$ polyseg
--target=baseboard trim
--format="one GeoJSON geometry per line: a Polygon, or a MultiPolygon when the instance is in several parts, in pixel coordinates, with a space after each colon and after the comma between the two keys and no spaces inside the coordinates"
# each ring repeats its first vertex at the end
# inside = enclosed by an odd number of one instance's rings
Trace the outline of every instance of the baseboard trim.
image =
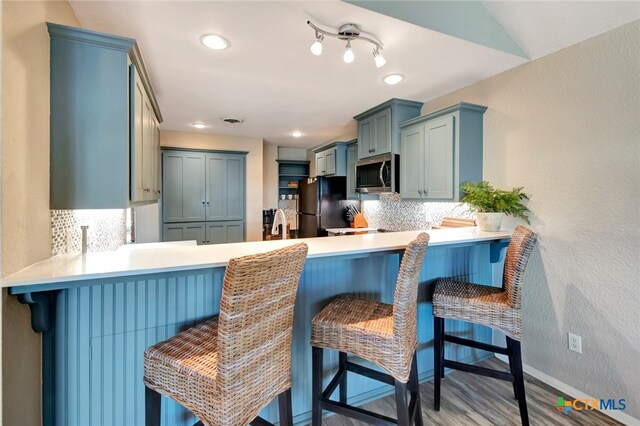
{"type": "MultiPolygon", "coordinates": [[[[552,387],[574,398],[587,399],[598,399],[587,394],[573,387],[526,364],[523,364],[523,368],[524,372],[530,375],[552,387]]],[[[612,410],[600,411],[606,415],[628,426],[640,426],[640,420],[620,411],[612,410]]],[[[507,356],[496,354],[495,357],[508,364],[508,360],[507,356]]]]}

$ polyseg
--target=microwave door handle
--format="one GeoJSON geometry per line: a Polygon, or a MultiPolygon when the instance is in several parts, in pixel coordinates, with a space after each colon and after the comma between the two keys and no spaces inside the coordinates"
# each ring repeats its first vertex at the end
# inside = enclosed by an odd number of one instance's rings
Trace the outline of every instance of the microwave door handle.
{"type": "Polygon", "coordinates": [[[379,177],[381,185],[381,187],[385,188],[385,183],[383,175],[383,172],[385,167],[386,161],[383,161],[380,168],[379,173],[379,177]]]}

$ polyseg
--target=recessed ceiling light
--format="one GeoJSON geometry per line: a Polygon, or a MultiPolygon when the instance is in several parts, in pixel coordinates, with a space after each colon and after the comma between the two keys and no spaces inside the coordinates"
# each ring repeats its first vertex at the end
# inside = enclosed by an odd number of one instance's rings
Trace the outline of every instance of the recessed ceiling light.
{"type": "Polygon", "coordinates": [[[224,38],[218,35],[211,34],[207,34],[200,38],[201,43],[207,47],[214,50],[223,50],[229,47],[229,41],[224,38]]]}
{"type": "Polygon", "coordinates": [[[196,122],[192,124],[192,126],[198,129],[202,129],[207,127],[207,125],[203,123],[199,122],[196,122]]]}
{"type": "Polygon", "coordinates": [[[300,131],[296,130],[291,133],[292,136],[297,138],[302,136],[302,133],[300,131]]]}
{"type": "Polygon", "coordinates": [[[404,80],[404,75],[400,74],[390,74],[382,78],[383,82],[389,85],[394,85],[404,80]]]}

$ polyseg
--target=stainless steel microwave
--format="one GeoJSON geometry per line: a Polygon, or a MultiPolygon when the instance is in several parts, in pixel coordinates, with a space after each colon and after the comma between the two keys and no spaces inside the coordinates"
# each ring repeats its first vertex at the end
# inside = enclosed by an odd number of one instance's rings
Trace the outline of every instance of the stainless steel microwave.
{"type": "Polygon", "coordinates": [[[371,194],[377,194],[387,192],[399,192],[399,156],[396,154],[383,154],[376,156],[367,158],[356,162],[356,191],[360,193],[371,194]]]}

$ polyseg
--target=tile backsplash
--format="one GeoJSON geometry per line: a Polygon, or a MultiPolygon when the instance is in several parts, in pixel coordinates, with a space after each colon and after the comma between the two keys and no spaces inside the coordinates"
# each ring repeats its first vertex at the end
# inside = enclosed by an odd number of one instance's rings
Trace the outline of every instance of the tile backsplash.
{"type": "Polygon", "coordinates": [[[397,231],[428,229],[441,223],[444,217],[474,218],[474,215],[465,204],[450,202],[425,202],[401,201],[399,193],[380,194],[379,200],[368,200],[362,202],[362,211],[370,227],[387,229],[397,231]]]}
{"type": "Polygon", "coordinates": [[[67,253],[81,253],[82,238],[81,225],[88,225],[88,251],[93,252],[114,250],[125,244],[127,232],[126,217],[126,210],[122,209],[115,210],[51,210],[52,248],[52,255],[67,253]]]}

